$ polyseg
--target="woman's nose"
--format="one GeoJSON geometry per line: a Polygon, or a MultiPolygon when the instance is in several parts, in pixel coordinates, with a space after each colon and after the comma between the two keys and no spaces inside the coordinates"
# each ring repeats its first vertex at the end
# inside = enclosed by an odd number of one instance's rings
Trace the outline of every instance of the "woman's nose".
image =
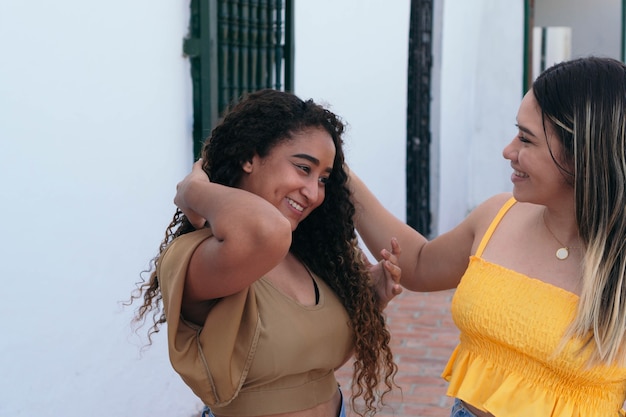
{"type": "Polygon", "coordinates": [[[502,154],[504,158],[508,160],[512,160],[516,158],[517,152],[517,150],[515,146],[515,139],[513,139],[510,143],[503,148],[502,154]]]}
{"type": "Polygon", "coordinates": [[[313,179],[309,179],[305,184],[302,189],[302,193],[307,199],[310,204],[316,203],[320,195],[320,191],[319,182],[313,179]]]}

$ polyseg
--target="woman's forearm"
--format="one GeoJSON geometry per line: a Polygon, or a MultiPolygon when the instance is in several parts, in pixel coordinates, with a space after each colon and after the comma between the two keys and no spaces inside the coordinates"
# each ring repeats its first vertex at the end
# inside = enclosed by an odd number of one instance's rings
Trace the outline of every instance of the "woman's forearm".
{"type": "Polygon", "coordinates": [[[401,281],[403,285],[414,279],[414,275],[417,269],[417,258],[422,246],[428,241],[423,236],[388,211],[355,173],[351,171],[349,183],[352,192],[352,196],[356,211],[355,222],[358,233],[369,250],[377,259],[381,259],[380,252],[387,247],[393,237],[397,238],[403,254],[399,257],[399,264],[402,269],[402,277],[401,281]]]}

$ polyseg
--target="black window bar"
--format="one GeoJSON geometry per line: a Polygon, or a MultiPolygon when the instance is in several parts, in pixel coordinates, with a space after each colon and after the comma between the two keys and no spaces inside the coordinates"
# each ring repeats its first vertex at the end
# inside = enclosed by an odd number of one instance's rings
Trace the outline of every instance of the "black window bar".
{"type": "Polygon", "coordinates": [[[189,33],[183,44],[184,53],[190,58],[193,89],[193,106],[194,116],[193,131],[194,155],[198,156],[204,141],[226,109],[246,93],[265,88],[292,91],[294,79],[293,0],[191,0],[191,11],[189,33]]]}
{"type": "Polygon", "coordinates": [[[406,150],[407,224],[427,237],[431,231],[430,184],[430,145],[431,141],[430,126],[432,48],[432,22],[433,0],[411,0],[410,17],[408,63],[407,132],[406,150]]]}

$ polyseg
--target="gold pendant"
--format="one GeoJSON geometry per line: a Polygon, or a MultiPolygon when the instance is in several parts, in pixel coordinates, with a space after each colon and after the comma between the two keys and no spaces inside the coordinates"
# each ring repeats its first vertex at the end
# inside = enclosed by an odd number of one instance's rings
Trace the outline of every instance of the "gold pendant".
{"type": "Polygon", "coordinates": [[[559,260],[563,260],[567,259],[569,255],[569,251],[567,247],[560,247],[556,252],[556,256],[559,260]]]}

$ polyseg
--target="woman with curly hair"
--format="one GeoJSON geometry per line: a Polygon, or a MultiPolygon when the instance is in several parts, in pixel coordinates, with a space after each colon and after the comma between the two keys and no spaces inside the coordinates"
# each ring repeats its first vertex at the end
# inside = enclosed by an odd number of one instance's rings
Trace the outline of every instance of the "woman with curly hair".
{"type": "Polygon", "coordinates": [[[394,385],[393,378],[397,369],[389,346],[390,336],[381,310],[399,291],[400,269],[396,266],[399,247],[393,239],[390,250],[381,250],[382,262],[371,266],[358,247],[353,218],[355,211],[348,188],[342,146],[343,123],[331,112],[310,100],[304,101],[289,93],[264,89],[250,94],[232,108],[211,134],[190,174],[178,184],[175,202],[178,208],[155,259],[149,280],[143,283],[133,298],[144,297],[134,320],[142,321],[150,314],[155,322],[149,334],[153,335],[166,320],[171,364],[206,406],[203,416],[267,416],[312,417],[345,416],[345,408],[334,372],[354,355],[354,374],[352,382],[352,406],[362,396],[363,415],[373,415],[394,385]]]}

